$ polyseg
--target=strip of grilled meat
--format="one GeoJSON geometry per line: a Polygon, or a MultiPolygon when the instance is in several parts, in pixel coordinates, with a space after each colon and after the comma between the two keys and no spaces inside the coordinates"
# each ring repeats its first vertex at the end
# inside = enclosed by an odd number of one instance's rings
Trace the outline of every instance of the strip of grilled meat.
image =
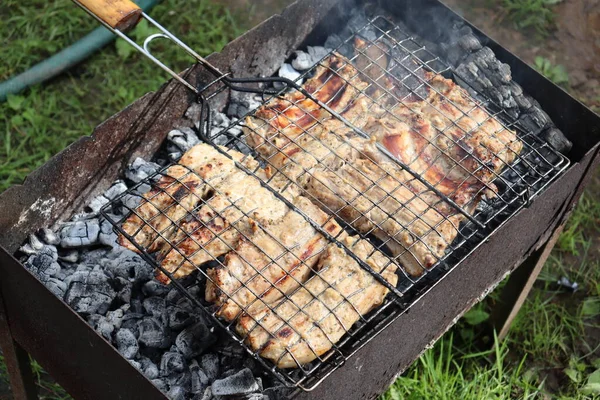
{"type": "MultiPolygon", "coordinates": [[[[307,279],[328,241],[309,224],[297,211],[290,211],[277,222],[260,226],[254,225],[254,232],[246,238],[241,238],[234,250],[227,254],[223,266],[207,270],[210,281],[206,288],[206,299],[220,306],[217,314],[227,320],[234,320],[242,311],[255,303],[270,304],[296,288],[307,279]]],[[[306,198],[300,196],[294,199],[294,204],[312,219],[324,227],[331,235],[337,235],[341,230],[338,224],[306,198]]]]}
{"type": "MultiPolygon", "coordinates": [[[[171,241],[175,247],[165,246],[168,253],[161,258],[161,266],[178,278],[186,276],[199,266],[206,262],[214,259],[234,249],[240,238],[251,233],[251,219],[263,224],[268,224],[281,218],[289,211],[288,207],[274,196],[269,190],[263,187],[258,179],[238,169],[232,173],[215,187],[211,198],[204,200],[204,204],[188,216],[189,221],[183,223],[177,237],[171,241]]],[[[169,282],[165,274],[159,274],[158,279],[165,283],[169,282]]],[[[264,179],[264,173],[258,168],[256,173],[259,178],[264,179]]]]}
{"type": "MultiPolygon", "coordinates": [[[[236,329],[250,347],[259,352],[261,356],[271,360],[280,368],[294,368],[309,362],[324,354],[332,348],[362,316],[382,304],[388,290],[385,286],[379,283],[340,248],[331,244],[325,250],[319,261],[316,274],[287,299],[272,308],[264,307],[253,310],[239,319],[236,329]]],[[[391,260],[373,248],[367,241],[347,236],[342,240],[360,259],[367,263],[390,283],[395,286],[397,282],[396,267],[391,260]]]]}
{"type": "MultiPolygon", "coordinates": [[[[211,192],[213,187],[228,177],[235,169],[235,161],[242,161],[252,168],[258,165],[252,158],[235,151],[227,150],[231,158],[222,154],[212,146],[205,144],[198,144],[183,155],[178,164],[169,168],[153,189],[144,195],[144,199],[122,226],[123,230],[132,237],[136,244],[150,252],[158,251],[164,244],[164,238],[169,238],[174,234],[176,226],[190,212],[211,192]]],[[[120,245],[137,252],[138,248],[131,243],[124,235],[120,235],[118,240],[120,245]]]]}

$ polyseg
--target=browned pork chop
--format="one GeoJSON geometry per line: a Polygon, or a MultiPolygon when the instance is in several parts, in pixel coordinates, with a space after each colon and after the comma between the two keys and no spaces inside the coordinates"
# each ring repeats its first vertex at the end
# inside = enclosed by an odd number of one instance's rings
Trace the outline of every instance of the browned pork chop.
{"type": "MultiPolygon", "coordinates": [[[[316,274],[286,300],[270,309],[266,307],[253,310],[239,319],[237,330],[251,348],[259,352],[261,356],[272,361],[280,368],[295,368],[312,361],[330,350],[362,316],[382,304],[388,290],[385,286],[376,281],[373,276],[362,268],[338,246],[331,244],[325,250],[319,261],[316,274]]],[[[397,282],[396,267],[390,259],[377,251],[366,241],[347,236],[343,241],[357,256],[385,278],[390,284],[395,286],[397,282]]]]}
{"type": "MultiPolygon", "coordinates": [[[[227,254],[223,266],[207,270],[210,280],[206,288],[206,299],[220,305],[218,315],[227,320],[234,320],[241,312],[256,303],[269,304],[279,299],[285,294],[293,290],[306,280],[328,241],[309,224],[298,212],[290,210],[283,218],[271,224],[254,225],[254,232],[246,238],[241,239],[235,249],[227,254]]],[[[341,231],[339,225],[306,198],[299,196],[294,200],[294,204],[316,222],[324,226],[330,234],[335,235],[341,231]]]]}

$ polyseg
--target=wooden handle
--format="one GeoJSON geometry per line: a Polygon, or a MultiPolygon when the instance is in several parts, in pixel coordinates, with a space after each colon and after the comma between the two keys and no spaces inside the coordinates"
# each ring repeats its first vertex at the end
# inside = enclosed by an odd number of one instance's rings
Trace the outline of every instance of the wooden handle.
{"type": "Polygon", "coordinates": [[[142,11],[136,4],[129,0],[74,0],[78,3],[86,8],[91,12],[113,28],[121,31],[125,31],[135,26],[141,17],[142,11]]]}

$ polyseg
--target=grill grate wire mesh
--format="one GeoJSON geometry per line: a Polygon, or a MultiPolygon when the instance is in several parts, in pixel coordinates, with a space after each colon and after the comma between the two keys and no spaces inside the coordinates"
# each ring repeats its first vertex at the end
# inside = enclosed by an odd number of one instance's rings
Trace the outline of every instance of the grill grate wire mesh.
{"type": "MultiPolygon", "coordinates": [[[[460,79],[456,72],[386,18],[376,16],[297,80],[313,82],[322,75],[319,85],[309,88],[294,85],[263,101],[262,111],[254,111],[213,136],[204,105],[201,134],[212,153],[203,163],[191,167],[182,160],[159,171],[110,202],[101,211],[130,246],[159,270],[159,279],[173,284],[209,315],[269,371],[287,386],[311,390],[405,311],[430,283],[440,278],[539,193],[568,166],[568,160],[510,118],[501,107],[479,94],[468,109],[445,96],[438,77],[460,79]],[[409,124],[410,137],[423,143],[413,160],[401,160],[383,144],[373,139],[372,127],[384,120],[396,128],[409,124]],[[491,154],[487,160],[479,158],[467,140],[488,125],[499,127],[488,135],[497,139],[504,132],[515,131],[522,146],[520,151],[499,139],[500,149],[482,146],[478,154],[491,154]],[[423,109],[446,125],[427,137],[410,128],[422,121],[423,109]],[[352,176],[364,185],[347,193],[327,193],[332,187],[322,176],[344,183],[352,176]],[[222,301],[195,296],[192,289],[208,290],[222,301]],[[430,180],[442,162],[447,168],[446,174],[430,180]],[[341,280],[326,278],[329,270],[343,273],[341,280]],[[363,280],[367,283],[353,290],[346,282],[363,280]],[[369,302],[375,286],[383,298],[369,302]],[[245,274],[235,275],[230,272],[237,264],[245,274]],[[426,165],[418,164],[426,152],[430,159],[426,165]],[[275,316],[275,325],[265,326],[270,320],[263,315],[275,316]],[[366,122],[364,116],[377,114],[377,119],[366,122]],[[449,179],[455,187],[443,187],[444,179],[449,179]],[[114,216],[116,209],[125,210],[124,217],[114,216]],[[282,368],[285,359],[297,368],[282,368]],[[288,343],[277,353],[272,346],[288,343]],[[314,361],[305,362],[298,356],[303,354],[314,361]],[[475,188],[465,196],[461,188],[475,188]],[[483,117],[469,130],[476,116],[483,117]],[[237,133],[245,120],[244,134],[237,133]],[[307,190],[306,182],[313,183],[313,190],[307,190]],[[344,262],[335,264],[333,255],[344,262]],[[334,291],[335,301],[326,296],[334,291]],[[450,150],[461,156],[452,158],[450,150]],[[239,329],[243,319],[246,329],[239,329]]],[[[228,87],[219,78],[203,88],[206,102],[228,87]]]]}

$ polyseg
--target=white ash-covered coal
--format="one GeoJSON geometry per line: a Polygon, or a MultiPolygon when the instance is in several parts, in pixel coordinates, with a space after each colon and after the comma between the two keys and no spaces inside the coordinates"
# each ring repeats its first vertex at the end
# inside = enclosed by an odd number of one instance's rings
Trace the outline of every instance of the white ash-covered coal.
{"type": "MultiPolygon", "coordinates": [[[[138,158],[127,168],[122,179],[117,181],[102,195],[92,200],[85,210],[60,226],[56,232],[45,229],[33,235],[21,249],[23,263],[55,294],[86,319],[95,330],[113,344],[121,354],[172,399],[215,399],[238,398],[260,400],[283,398],[288,392],[263,371],[243,349],[214,327],[199,309],[173,285],[165,286],[154,279],[155,269],[139,255],[118,245],[111,223],[99,216],[99,210],[113,199],[150,176],[168,163],[176,161],[189,149],[200,142],[200,104],[192,104],[178,126],[168,133],[166,142],[151,162],[138,158]]],[[[556,149],[563,152],[568,151],[570,144],[534,99],[524,93],[521,87],[512,80],[510,68],[496,59],[493,52],[479,41],[467,26],[453,26],[445,42],[429,43],[419,38],[434,53],[442,56],[456,73],[455,80],[476,95],[474,89],[486,95],[503,108],[511,117],[518,118],[525,129],[545,139],[556,149]]],[[[297,51],[278,71],[277,76],[296,80],[334,49],[349,58],[355,50],[345,38],[357,34],[372,42],[381,36],[373,29],[363,29],[369,20],[361,11],[356,13],[343,30],[328,37],[322,46],[311,46],[297,51]]],[[[235,143],[237,150],[247,153],[251,150],[244,144],[240,124],[231,125],[260,106],[264,100],[260,95],[233,91],[224,113],[212,111],[209,135],[216,138],[217,144],[225,144],[230,137],[241,138],[235,143]],[[218,134],[229,127],[226,135],[218,134]]],[[[406,91],[423,97],[419,76],[424,70],[416,69],[409,53],[398,47],[392,47],[393,58],[401,61],[388,67],[404,83],[406,91]]],[[[141,197],[128,194],[120,200],[128,207],[113,207],[113,212],[122,216],[137,205],[141,197]]],[[[150,184],[137,186],[137,195],[150,191],[150,184]]],[[[200,288],[192,285],[188,292],[202,299],[200,288]]]]}

